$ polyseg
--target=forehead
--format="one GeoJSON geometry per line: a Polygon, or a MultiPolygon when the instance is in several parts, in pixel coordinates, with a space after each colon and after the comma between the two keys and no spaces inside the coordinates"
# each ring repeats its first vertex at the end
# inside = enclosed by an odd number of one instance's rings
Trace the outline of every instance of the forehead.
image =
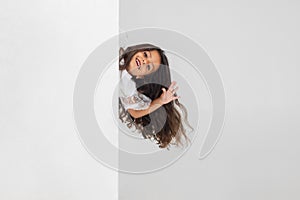
{"type": "Polygon", "coordinates": [[[161,62],[161,58],[159,53],[158,50],[151,50],[149,51],[151,55],[151,59],[153,63],[157,63],[160,64],[161,62]]]}

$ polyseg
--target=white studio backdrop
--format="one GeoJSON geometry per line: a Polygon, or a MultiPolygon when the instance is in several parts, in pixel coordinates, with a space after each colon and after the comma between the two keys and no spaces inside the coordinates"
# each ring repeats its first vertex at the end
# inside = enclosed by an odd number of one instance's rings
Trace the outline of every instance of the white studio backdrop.
{"type": "Polygon", "coordinates": [[[232,200],[279,200],[283,199],[296,200],[300,199],[300,165],[299,127],[300,112],[299,74],[300,18],[299,14],[300,2],[296,1],[271,0],[237,1],[198,1],[194,0],[184,1],[140,1],[136,0],[120,1],[81,1],[77,0],[7,1],[1,0],[0,5],[0,121],[0,199],[23,200],[70,199],[74,200],[93,199],[123,200],[148,199],[168,199],[179,200],[183,199],[232,200]],[[93,50],[121,30],[124,31],[142,27],[159,27],[177,31],[191,37],[204,48],[217,67],[223,79],[226,92],[226,106],[227,112],[225,124],[220,140],[211,154],[203,160],[197,160],[201,140],[197,140],[187,154],[172,166],[156,173],[140,175],[120,174],[102,165],[89,154],[80,142],[73,119],[72,101],[75,81],[82,64],[93,50]]]}
{"type": "Polygon", "coordinates": [[[262,200],[272,200],[291,199],[296,200],[300,198],[300,144],[299,107],[300,97],[299,82],[300,64],[299,58],[300,34],[300,17],[299,13],[300,1],[265,0],[243,1],[232,0],[228,1],[198,1],[194,0],[184,1],[158,0],[146,1],[130,0],[120,2],[120,28],[124,31],[144,27],[158,27],[177,31],[193,39],[203,47],[215,64],[223,79],[226,95],[226,108],[227,112],[223,132],[219,141],[212,153],[202,161],[197,159],[203,136],[202,132],[187,154],[169,168],[154,173],[136,176],[125,174],[120,174],[119,183],[119,195],[121,200],[158,199],[167,199],[180,200],[184,199],[229,200],[251,199],[262,200]]]}
{"type": "Polygon", "coordinates": [[[92,158],[81,143],[77,133],[73,117],[72,101],[75,81],[81,66],[91,52],[105,40],[118,33],[118,1],[104,1],[54,0],[2,1],[0,3],[0,88],[1,93],[0,108],[0,199],[15,200],[42,200],[52,199],[63,200],[69,199],[76,200],[117,199],[117,172],[108,169],[92,158]]]}

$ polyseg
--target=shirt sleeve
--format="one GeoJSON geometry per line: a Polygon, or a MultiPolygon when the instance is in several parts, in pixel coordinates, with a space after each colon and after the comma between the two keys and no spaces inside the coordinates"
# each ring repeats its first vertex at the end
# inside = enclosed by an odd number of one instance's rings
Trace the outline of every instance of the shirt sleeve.
{"type": "Polygon", "coordinates": [[[147,109],[150,105],[152,101],[149,97],[137,91],[136,86],[134,82],[131,78],[132,78],[130,74],[125,70],[124,69],[123,74],[121,71],[121,78],[119,87],[120,91],[119,95],[121,102],[125,109],[126,111],[127,109],[142,110],[147,109]]]}
{"type": "Polygon", "coordinates": [[[147,109],[150,105],[152,101],[150,98],[145,95],[141,93],[136,90],[135,91],[132,95],[124,97],[121,96],[120,99],[126,111],[127,109],[142,110],[147,109]]]}

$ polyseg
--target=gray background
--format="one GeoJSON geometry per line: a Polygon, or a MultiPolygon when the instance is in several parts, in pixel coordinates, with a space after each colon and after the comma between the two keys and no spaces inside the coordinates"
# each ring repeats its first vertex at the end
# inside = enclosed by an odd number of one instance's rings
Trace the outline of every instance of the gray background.
{"type": "Polygon", "coordinates": [[[123,31],[141,27],[160,27],[178,31],[192,38],[205,48],[208,54],[215,63],[223,78],[227,99],[227,115],[223,134],[212,154],[204,160],[197,160],[200,144],[200,139],[195,142],[189,152],[171,167],[153,174],[139,175],[119,174],[119,195],[121,200],[158,199],[204,199],[208,200],[241,199],[300,199],[300,176],[299,167],[300,163],[299,126],[299,108],[300,92],[298,88],[299,61],[298,56],[299,50],[300,18],[299,13],[300,5],[298,1],[173,1],[169,0],[163,1],[156,0],[148,1],[129,0],[120,2],[120,29],[123,31]]]}
{"type": "Polygon", "coordinates": [[[107,168],[95,160],[83,147],[77,134],[73,117],[73,92],[76,78],[83,63],[94,49],[113,35],[118,33],[118,1],[70,0],[50,0],[6,1],[0,0],[0,149],[0,200],[82,200],[117,199],[117,173],[107,168]]]}
{"type": "Polygon", "coordinates": [[[227,117],[223,134],[214,151],[209,157],[201,161],[197,160],[199,141],[195,144],[189,152],[173,166],[158,173],[138,176],[120,174],[118,185],[117,174],[94,160],[86,151],[78,139],[73,120],[72,107],[72,95],[75,81],[81,65],[90,53],[97,46],[118,32],[118,1],[51,0],[35,1],[14,1],[0,1],[0,120],[0,199],[116,199],[119,186],[120,199],[205,199],[209,200],[238,199],[299,199],[300,178],[299,165],[299,107],[300,97],[297,77],[299,73],[299,15],[300,3],[296,1],[177,1],[120,1],[120,28],[127,29],[148,26],[167,28],[177,30],[191,37],[204,47],[218,68],[223,78],[227,96],[227,117]]]}

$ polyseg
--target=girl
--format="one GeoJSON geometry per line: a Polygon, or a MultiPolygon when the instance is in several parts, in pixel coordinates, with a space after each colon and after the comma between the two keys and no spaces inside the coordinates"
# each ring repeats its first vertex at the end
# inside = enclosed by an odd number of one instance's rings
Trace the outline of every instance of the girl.
{"type": "Polygon", "coordinates": [[[119,68],[120,72],[119,117],[124,124],[125,122],[130,129],[133,125],[142,134],[144,138],[148,138],[156,141],[160,148],[169,147],[171,143],[177,146],[182,143],[182,137],[184,137],[186,141],[189,141],[182,123],[182,115],[187,125],[193,130],[187,120],[187,113],[186,109],[179,101],[180,96],[177,96],[176,92],[178,88],[175,81],[171,82],[170,70],[169,67],[168,60],[163,50],[158,47],[151,44],[140,44],[126,48],[126,50],[120,47],[119,68]]]}

